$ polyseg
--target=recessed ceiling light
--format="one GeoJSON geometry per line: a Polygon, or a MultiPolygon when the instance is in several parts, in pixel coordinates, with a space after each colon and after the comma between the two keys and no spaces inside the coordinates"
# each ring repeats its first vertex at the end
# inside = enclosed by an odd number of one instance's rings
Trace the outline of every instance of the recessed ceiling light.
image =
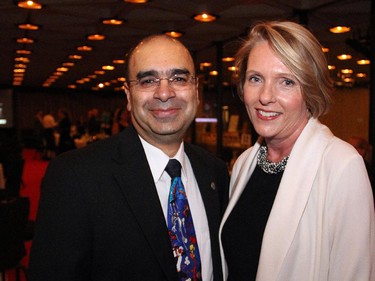
{"type": "Polygon", "coordinates": [[[125,60],[121,59],[116,59],[112,61],[114,62],[112,63],[117,64],[125,64],[125,60]]]}
{"type": "Polygon", "coordinates": [[[22,24],[19,24],[18,27],[19,29],[28,30],[38,30],[39,28],[39,26],[34,24],[26,23],[22,24]]]}
{"type": "Polygon", "coordinates": [[[217,17],[214,15],[207,13],[201,13],[203,14],[198,14],[193,16],[194,20],[201,22],[211,22],[215,21],[217,17]]]}
{"type": "Polygon", "coordinates": [[[26,57],[16,57],[15,60],[16,62],[29,63],[30,61],[30,59],[26,57]]]}
{"type": "Polygon", "coordinates": [[[105,35],[99,34],[90,34],[92,35],[88,35],[87,38],[88,40],[99,41],[103,40],[105,39],[105,35]]]}
{"type": "Polygon", "coordinates": [[[322,47],[322,51],[325,53],[327,53],[331,50],[330,49],[326,47],[322,47]]]}
{"type": "Polygon", "coordinates": [[[66,67],[60,67],[56,69],[58,72],[67,72],[69,69],[66,67]]]}
{"type": "Polygon", "coordinates": [[[364,73],[358,73],[357,72],[356,77],[360,78],[364,78],[368,76],[364,73]]]}
{"type": "Polygon", "coordinates": [[[84,46],[78,46],[77,49],[79,51],[92,51],[93,48],[92,47],[87,45],[82,45],[84,46]]]}
{"type": "Polygon", "coordinates": [[[17,43],[24,44],[31,44],[35,41],[33,39],[25,37],[21,38],[17,38],[17,43]]]}
{"type": "Polygon", "coordinates": [[[74,66],[74,62],[65,62],[61,64],[65,67],[69,67],[74,66]]]}
{"type": "Polygon", "coordinates": [[[149,1],[147,0],[124,0],[124,2],[128,3],[132,3],[139,4],[146,3],[149,1]]]}
{"type": "Polygon", "coordinates": [[[113,70],[116,68],[114,66],[110,65],[106,65],[102,66],[102,69],[105,70],[113,70]]]}
{"type": "Polygon", "coordinates": [[[69,59],[73,59],[78,60],[82,59],[82,56],[80,55],[69,55],[69,59]]]}
{"type": "Polygon", "coordinates": [[[330,31],[331,32],[337,34],[349,32],[351,29],[350,27],[346,26],[337,26],[333,27],[329,29],[330,31]]]}
{"type": "Polygon", "coordinates": [[[16,50],[16,53],[19,54],[27,55],[31,54],[31,51],[29,50],[25,50],[21,49],[23,50],[16,50]]]}
{"type": "Polygon", "coordinates": [[[340,60],[348,60],[352,58],[353,57],[349,54],[340,54],[342,55],[338,55],[337,58],[340,60]]]}
{"type": "Polygon", "coordinates": [[[182,36],[183,34],[182,32],[178,31],[167,31],[163,33],[173,38],[178,38],[182,36]]]}
{"type": "Polygon", "coordinates": [[[232,71],[236,71],[238,68],[234,66],[231,66],[227,68],[229,69],[227,70],[232,71]]]}
{"type": "Polygon", "coordinates": [[[103,19],[102,22],[103,24],[110,25],[119,25],[123,24],[124,21],[119,19],[113,18],[109,18],[111,19],[103,19]]]}
{"type": "Polygon", "coordinates": [[[210,70],[209,75],[213,76],[217,76],[218,75],[218,71],[214,70],[212,71],[211,72],[210,70]]]}
{"type": "Polygon", "coordinates": [[[29,1],[19,1],[18,3],[18,7],[29,9],[41,9],[42,7],[43,6],[39,3],[35,1],[27,0],[29,1]]]}
{"type": "Polygon", "coordinates": [[[370,64],[370,60],[366,59],[361,59],[363,60],[357,60],[357,64],[360,65],[366,65],[370,64]]]}
{"type": "Polygon", "coordinates": [[[201,69],[205,67],[211,67],[212,65],[212,63],[210,62],[202,62],[201,64],[200,62],[200,67],[201,69]]]}
{"type": "Polygon", "coordinates": [[[342,68],[341,73],[346,74],[352,74],[353,72],[353,70],[351,69],[343,69],[342,68]]]}
{"type": "Polygon", "coordinates": [[[221,59],[223,60],[221,61],[226,62],[230,62],[234,61],[234,57],[225,57],[221,59]]]}

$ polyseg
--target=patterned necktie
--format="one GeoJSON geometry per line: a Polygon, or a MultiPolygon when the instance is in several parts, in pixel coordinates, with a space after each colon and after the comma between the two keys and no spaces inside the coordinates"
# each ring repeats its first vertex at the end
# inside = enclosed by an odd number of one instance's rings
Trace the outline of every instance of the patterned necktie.
{"type": "Polygon", "coordinates": [[[181,281],[190,280],[201,280],[201,264],[196,235],[190,210],[184,187],[181,180],[181,165],[177,159],[170,159],[165,169],[165,170],[170,176],[172,178],[168,203],[168,210],[167,223],[172,246],[173,253],[177,263],[177,270],[181,281]]]}

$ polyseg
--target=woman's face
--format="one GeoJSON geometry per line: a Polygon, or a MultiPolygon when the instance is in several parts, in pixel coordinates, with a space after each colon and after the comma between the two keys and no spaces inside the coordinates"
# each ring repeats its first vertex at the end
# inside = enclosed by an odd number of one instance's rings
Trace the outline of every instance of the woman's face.
{"type": "Polygon", "coordinates": [[[255,129],[260,136],[264,137],[267,143],[273,142],[275,144],[295,142],[307,122],[310,115],[307,109],[306,104],[303,98],[300,85],[297,79],[275,54],[270,47],[268,43],[265,41],[257,44],[252,50],[248,58],[246,76],[244,87],[244,102],[251,121],[255,129]]]}

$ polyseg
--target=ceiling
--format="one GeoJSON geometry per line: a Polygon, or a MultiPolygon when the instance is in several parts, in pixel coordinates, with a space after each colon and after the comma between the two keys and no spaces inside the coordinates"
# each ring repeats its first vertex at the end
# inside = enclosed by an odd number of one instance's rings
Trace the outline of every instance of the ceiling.
{"type": "MultiPolygon", "coordinates": [[[[223,57],[233,56],[243,35],[255,21],[271,19],[286,19],[305,23],[318,38],[323,46],[331,49],[327,54],[329,64],[336,65],[336,71],[342,68],[352,68],[354,73],[361,72],[367,73],[367,78],[356,79],[357,83],[365,83],[369,76],[369,66],[357,66],[356,59],[365,59],[370,48],[368,38],[370,20],[371,0],[345,0],[341,1],[323,0],[281,0],[277,1],[247,0],[153,0],[146,4],[136,4],[126,3],[122,0],[38,0],[44,7],[40,10],[30,10],[17,7],[17,1],[1,0],[0,5],[0,86],[12,86],[14,80],[15,58],[22,57],[29,58],[21,83],[22,87],[42,87],[64,62],[76,63],[49,85],[50,89],[64,89],[73,84],[77,90],[91,90],[100,83],[106,83],[104,90],[121,90],[124,65],[112,64],[114,60],[123,59],[130,47],[144,36],[169,30],[178,30],[185,34],[180,39],[192,52],[199,69],[199,63],[209,61],[213,63],[212,67],[200,68],[201,73],[216,69],[216,54],[218,49],[223,57]],[[213,23],[197,23],[191,16],[203,12],[216,14],[219,18],[213,23]],[[334,35],[327,30],[334,25],[348,25],[352,28],[349,33],[334,35]],[[125,21],[119,26],[101,24],[101,19],[114,17],[125,21]],[[20,23],[32,23],[40,26],[39,30],[27,31],[17,28],[20,23]],[[105,35],[106,39],[102,41],[88,41],[87,34],[100,33],[105,35]],[[350,60],[343,62],[337,61],[336,56],[341,53],[350,53],[354,57],[350,60]],[[94,78],[95,71],[101,70],[103,65],[114,65],[115,69],[98,75],[94,78]],[[19,44],[16,40],[23,37],[34,38],[34,44],[19,44]],[[78,51],[77,46],[88,45],[93,48],[91,52],[78,51]],[[18,49],[29,49],[32,53],[28,55],[16,55],[18,49]],[[81,55],[83,59],[77,60],[69,59],[69,55],[81,55]]],[[[227,68],[231,63],[222,63],[224,81],[230,78],[227,68]]],[[[337,79],[337,74],[333,71],[333,76],[337,79]]]]}

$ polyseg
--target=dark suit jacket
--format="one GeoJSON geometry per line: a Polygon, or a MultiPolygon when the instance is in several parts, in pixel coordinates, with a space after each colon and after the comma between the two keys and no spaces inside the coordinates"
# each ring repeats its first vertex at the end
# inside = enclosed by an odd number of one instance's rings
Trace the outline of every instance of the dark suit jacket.
{"type": "MultiPolygon", "coordinates": [[[[106,140],[91,144],[84,148],[63,154],[51,162],[44,178],[33,243],[30,258],[30,281],[113,280],[178,280],[175,261],[173,257],[164,217],[154,182],[143,148],[134,128],[130,127],[123,132],[106,140]]],[[[214,276],[214,280],[222,280],[222,275],[218,237],[219,224],[227,202],[229,179],[226,165],[205,151],[195,146],[185,144],[185,151],[191,162],[200,190],[206,210],[210,231],[214,276]]]]}

